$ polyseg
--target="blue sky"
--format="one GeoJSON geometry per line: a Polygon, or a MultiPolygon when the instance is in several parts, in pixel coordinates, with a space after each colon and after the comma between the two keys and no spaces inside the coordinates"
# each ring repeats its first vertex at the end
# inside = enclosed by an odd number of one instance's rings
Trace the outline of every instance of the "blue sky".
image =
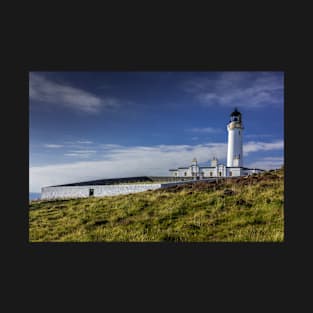
{"type": "Polygon", "coordinates": [[[283,72],[99,72],[73,72],[30,72],[29,77],[30,143],[30,192],[39,192],[41,187],[52,185],[92,179],[134,176],[139,175],[169,175],[168,169],[189,164],[195,156],[200,164],[207,164],[212,157],[216,155],[221,163],[226,163],[227,139],[226,126],[232,111],[236,106],[243,115],[244,131],[244,166],[268,169],[280,167],[283,163],[284,95],[283,72]]]}

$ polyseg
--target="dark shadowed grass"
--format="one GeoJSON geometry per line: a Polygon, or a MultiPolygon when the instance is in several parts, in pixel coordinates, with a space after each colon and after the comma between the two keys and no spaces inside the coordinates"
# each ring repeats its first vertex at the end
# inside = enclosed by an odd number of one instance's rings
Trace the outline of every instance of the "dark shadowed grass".
{"type": "Polygon", "coordinates": [[[110,197],[34,202],[30,203],[29,218],[29,241],[34,242],[38,241],[49,242],[67,241],[72,242],[156,242],[160,241],[193,242],[282,242],[284,238],[284,196],[283,170],[256,175],[252,177],[221,181],[217,184],[207,183],[198,183],[191,185],[175,187],[163,190],[148,191],[140,193],[110,197]]]}

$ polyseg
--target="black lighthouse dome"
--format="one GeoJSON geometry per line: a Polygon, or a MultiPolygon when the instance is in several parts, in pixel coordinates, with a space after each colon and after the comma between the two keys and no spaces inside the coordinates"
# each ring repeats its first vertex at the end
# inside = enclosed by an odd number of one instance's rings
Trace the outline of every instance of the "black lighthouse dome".
{"type": "Polygon", "coordinates": [[[232,111],[231,116],[240,116],[241,114],[237,109],[236,107],[233,112],[232,111]]]}
{"type": "Polygon", "coordinates": [[[231,113],[230,117],[231,117],[230,121],[233,122],[231,121],[236,121],[241,122],[241,114],[237,109],[236,107],[232,113],[231,113]]]}

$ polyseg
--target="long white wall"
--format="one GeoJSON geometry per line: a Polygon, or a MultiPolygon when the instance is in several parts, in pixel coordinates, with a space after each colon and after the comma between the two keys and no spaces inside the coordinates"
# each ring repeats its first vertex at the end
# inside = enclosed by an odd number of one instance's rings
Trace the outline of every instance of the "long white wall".
{"type": "Polygon", "coordinates": [[[73,198],[80,198],[89,197],[89,190],[93,188],[95,197],[104,196],[111,196],[121,194],[129,194],[129,193],[145,191],[150,189],[152,190],[156,189],[161,188],[161,184],[126,184],[124,185],[101,185],[79,186],[70,186],[50,187],[46,187],[42,188],[41,199],[50,199],[73,198]]]}
{"type": "Polygon", "coordinates": [[[41,191],[41,199],[44,200],[62,199],[79,198],[84,198],[89,197],[89,190],[92,189],[94,190],[94,197],[111,196],[123,194],[127,194],[141,192],[149,190],[155,190],[155,189],[171,187],[172,186],[186,183],[187,181],[183,182],[162,183],[140,184],[131,184],[109,185],[100,185],[78,186],[65,186],[47,187],[43,187],[41,191]]]}

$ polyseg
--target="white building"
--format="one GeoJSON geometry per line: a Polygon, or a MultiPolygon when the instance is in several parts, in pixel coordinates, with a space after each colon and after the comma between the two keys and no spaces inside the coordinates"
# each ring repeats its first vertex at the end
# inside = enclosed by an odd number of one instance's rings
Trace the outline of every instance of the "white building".
{"type": "Polygon", "coordinates": [[[180,167],[176,169],[171,169],[169,170],[174,177],[182,177],[198,179],[212,177],[225,177],[249,175],[249,174],[258,173],[264,170],[259,169],[254,169],[243,167],[243,130],[242,117],[240,112],[236,109],[231,113],[229,124],[227,125],[228,137],[227,162],[227,165],[220,164],[217,159],[213,156],[210,166],[199,166],[196,159],[194,158],[190,166],[186,167],[180,167]]]}

